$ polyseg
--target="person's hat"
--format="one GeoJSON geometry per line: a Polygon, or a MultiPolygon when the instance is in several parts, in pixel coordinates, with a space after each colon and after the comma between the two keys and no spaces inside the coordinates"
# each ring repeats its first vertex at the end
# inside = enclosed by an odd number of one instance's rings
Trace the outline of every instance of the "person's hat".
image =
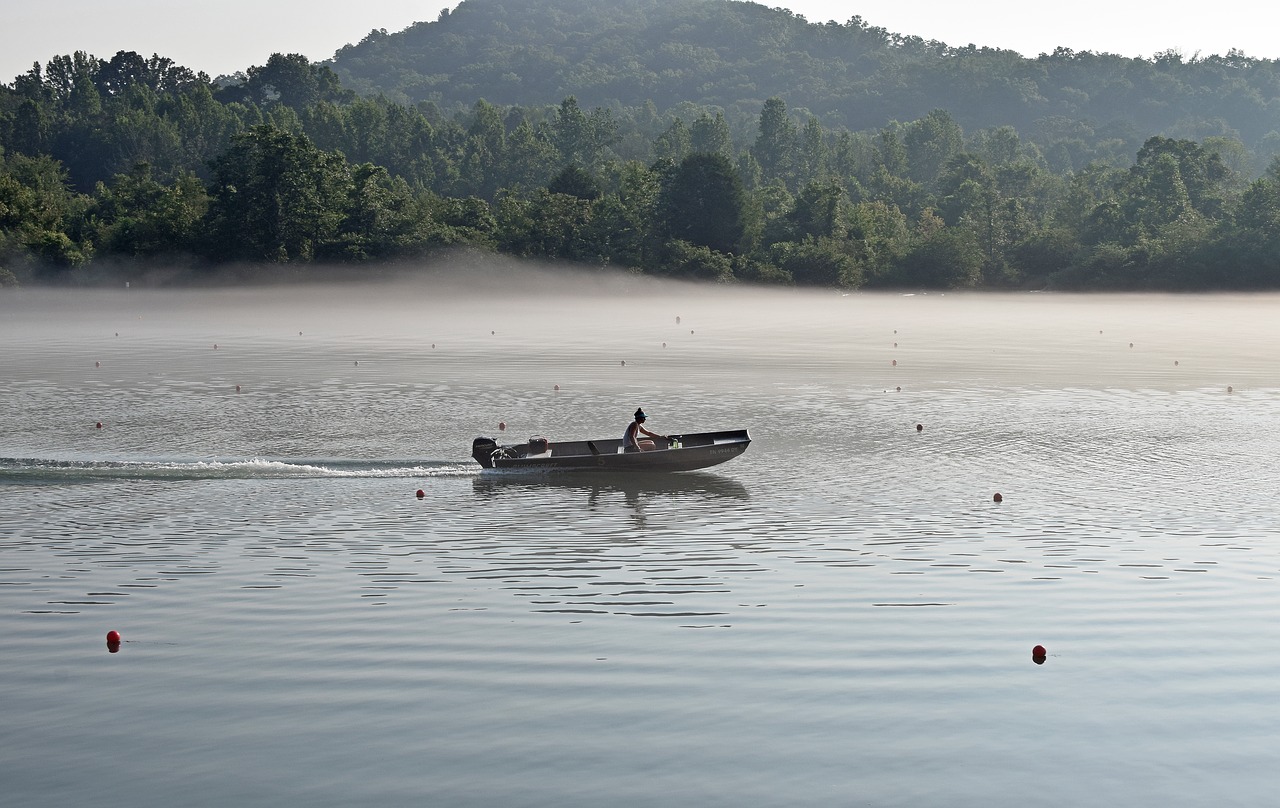
{"type": "Polygon", "coordinates": [[[642,420],[646,419],[646,416],[642,409],[638,408],[634,415],[635,419],[642,420]]]}

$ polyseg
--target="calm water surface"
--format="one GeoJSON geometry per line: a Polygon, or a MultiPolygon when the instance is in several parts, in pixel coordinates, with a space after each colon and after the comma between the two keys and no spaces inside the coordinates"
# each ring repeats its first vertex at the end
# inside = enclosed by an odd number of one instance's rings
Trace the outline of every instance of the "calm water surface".
{"type": "Polygon", "coordinates": [[[0,623],[4,628],[0,803],[18,806],[749,806],[1262,805],[1280,788],[1280,530],[1275,517],[1280,425],[1280,297],[889,296],[752,292],[546,276],[531,287],[494,284],[468,295],[441,284],[198,292],[7,292],[0,296],[0,623]],[[755,441],[745,456],[707,472],[651,478],[482,476],[467,455],[472,437],[616,437],[639,405],[660,433],[748,427],[755,441]],[[126,641],[110,654],[103,637],[114,628],[126,641]]]}

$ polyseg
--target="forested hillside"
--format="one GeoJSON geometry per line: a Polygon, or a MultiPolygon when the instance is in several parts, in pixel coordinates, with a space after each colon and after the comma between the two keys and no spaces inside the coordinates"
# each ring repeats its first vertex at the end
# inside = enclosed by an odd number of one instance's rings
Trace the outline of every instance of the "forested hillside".
{"type": "Polygon", "coordinates": [[[303,272],[319,263],[365,267],[413,261],[454,248],[695,279],[872,288],[1280,289],[1280,161],[1274,160],[1275,64],[1238,57],[1145,62],[1091,54],[1059,54],[1028,61],[1008,52],[954,50],[850,23],[812,26],[784,11],[720,0],[532,0],[466,0],[455,12],[397,35],[374,34],[327,64],[284,53],[218,81],[161,56],[73,54],[55,57],[0,88],[0,283],[100,283],[165,276],[196,282],[234,264],[246,278],[271,265],[303,272]],[[1059,111],[1072,87],[1076,106],[1133,113],[1106,123],[1059,114],[1036,118],[1037,104],[1059,111]],[[1070,74],[1073,85],[1020,83],[1021,104],[1006,92],[1015,73],[1070,74]],[[376,76],[397,81],[371,94],[376,76]],[[1208,77],[1220,78],[1211,106],[1208,77]]]}
{"type": "Polygon", "coordinates": [[[1026,58],[1007,50],[953,46],[872,27],[856,16],[842,23],[810,23],[784,9],[733,0],[467,0],[453,12],[397,33],[374,32],[360,43],[341,49],[331,64],[346,86],[366,94],[379,93],[405,103],[431,101],[446,108],[483,98],[494,104],[553,104],[572,94],[586,107],[639,108],[651,102],[661,111],[686,103],[721,108],[737,133],[747,131],[766,98],[781,97],[792,107],[817,116],[824,126],[868,131],[944,109],[966,130],[1009,125],[1039,147],[1054,170],[1082,169],[1094,157],[1132,159],[1132,147],[1151,135],[1195,139],[1211,136],[1234,136],[1256,153],[1259,172],[1280,149],[1280,61],[1250,59],[1241,54],[1184,56],[1170,51],[1150,60],[1067,50],[1026,58]]]}

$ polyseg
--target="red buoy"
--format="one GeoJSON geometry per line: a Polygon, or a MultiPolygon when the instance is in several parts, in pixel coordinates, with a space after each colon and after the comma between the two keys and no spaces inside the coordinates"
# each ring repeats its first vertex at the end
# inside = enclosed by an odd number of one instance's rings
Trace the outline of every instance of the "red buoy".
{"type": "Polygon", "coordinates": [[[1036,645],[1033,649],[1033,656],[1046,656],[1047,652],[1043,645],[1036,645]]]}
{"type": "Polygon", "coordinates": [[[891,361],[891,365],[896,367],[897,366],[897,362],[896,359],[891,361]]]}
{"type": "Polygon", "coordinates": [[[241,391],[241,385],[236,384],[238,385],[235,386],[235,391],[238,393],[242,392],[241,391]]]}
{"type": "Polygon", "coordinates": [[[916,427],[917,432],[922,432],[923,430],[923,425],[917,422],[916,427]]]}
{"type": "Polygon", "coordinates": [[[423,489],[418,489],[416,492],[416,497],[420,499],[424,498],[425,497],[425,493],[423,489]]]}
{"type": "Polygon", "coordinates": [[[993,497],[993,501],[996,503],[1002,502],[1003,496],[998,492],[996,492],[993,497]]]}
{"type": "Polygon", "coordinates": [[[112,630],[107,633],[106,638],[108,651],[111,653],[116,653],[119,649],[121,642],[121,636],[118,631],[112,630]]]}
{"type": "Polygon", "coordinates": [[[102,429],[103,427],[103,423],[99,421],[100,422],[96,422],[96,428],[98,429],[102,429]]]}
{"type": "Polygon", "coordinates": [[[100,361],[95,361],[95,368],[99,368],[102,366],[101,365],[100,361]]]}
{"type": "Polygon", "coordinates": [[[506,430],[507,426],[504,421],[500,421],[498,425],[498,427],[500,431],[504,431],[506,430]]]}

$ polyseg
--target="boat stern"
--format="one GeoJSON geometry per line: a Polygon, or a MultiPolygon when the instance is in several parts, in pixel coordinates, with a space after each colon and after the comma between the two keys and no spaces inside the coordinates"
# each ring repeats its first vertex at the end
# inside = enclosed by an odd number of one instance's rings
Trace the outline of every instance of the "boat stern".
{"type": "Polygon", "coordinates": [[[493,458],[493,454],[500,448],[498,443],[492,439],[487,437],[477,437],[473,440],[472,449],[472,456],[483,468],[490,469],[494,467],[493,458]]]}

